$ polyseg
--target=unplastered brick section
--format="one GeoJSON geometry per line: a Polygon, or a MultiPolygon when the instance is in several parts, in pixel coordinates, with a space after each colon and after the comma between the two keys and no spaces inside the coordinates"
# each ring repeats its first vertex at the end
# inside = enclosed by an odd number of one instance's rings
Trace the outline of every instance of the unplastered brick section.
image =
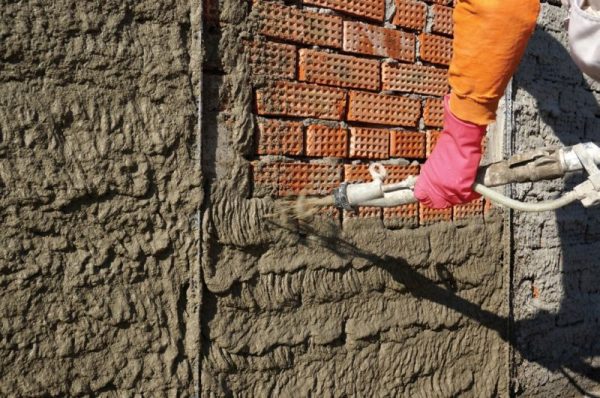
{"type": "Polygon", "coordinates": [[[260,33],[270,37],[306,44],[337,48],[341,48],[342,20],[340,17],[328,15],[302,10],[287,6],[280,5],[276,3],[258,0],[254,4],[258,15],[257,17],[260,28],[260,33]]]}
{"type": "MultiPolygon", "coordinates": [[[[452,0],[302,0],[292,5],[283,1],[253,0],[251,16],[257,35],[244,39],[251,81],[254,85],[255,149],[251,164],[254,195],[275,197],[328,194],[343,181],[350,183],[367,182],[371,180],[368,168],[370,162],[384,162],[388,171],[387,183],[398,182],[411,175],[418,175],[420,167],[431,154],[443,125],[443,96],[449,92],[447,76],[452,53],[452,0]],[[386,4],[394,6],[393,13],[386,14],[386,4]]],[[[356,213],[344,211],[342,219],[376,219],[389,228],[415,227],[441,221],[468,219],[483,214],[482,201],[438,212],[416,204],[387,209],[360,207],[356,213]]],[[[331,213],[337,221],[339,212],[326,212],[322,215],[331,213]]]]}
{"type": "Polygon", "coordinates": [[[427,66],[410,64],[390,63],[385,62],[382,66],[382,84],[383,90],[442,96],[449,91],[446,69],[427,66]]]}
{"type": "Polygon", "coordinates": [[[395,0],[395,8],[396,8],[393,20],[393,24],[403,27],[416,30],[423,30],[426,24],[427,12],[427,5],[421,1],[413,0],[395,0]]]}
{"type": "Polygon", "coordinates": [[[383,21],[385,14],[385,1],[361,0],[305,0],[303,4],[323,7],[350,14],[358,17],[362,17],[379,21],[383,21]]]}
{"type": "Polygon", "coordinates": [[[308,117],[335,120],[341,120],[344,114],[346,103],[346,91],[334,88],[310,84],[284,81],[279,81],[264,88],[257,90],[256,96],[257,106],[257,111],[259,115],[283,116],[296,117],[308,117]]]}
{"type": "Polygon", "coordinates": [[[370,90],[378,90],[380,86],[380,74],[379,72],[380,64],[378,60],[367,59],[351,56],[336,54],[308,49],[300,49],[299,80],[315,83],[334,86],[370,90]]]}
{"type": "Polygon", "coordinates": [[[415,38],[414,34],[405,32],[399,30],[388,28],[357,22],[344,22],[344,26],[343,47],[344,51],[388,58],[392,58],[403,61],[414,62],[415,56],[415,38]]]}

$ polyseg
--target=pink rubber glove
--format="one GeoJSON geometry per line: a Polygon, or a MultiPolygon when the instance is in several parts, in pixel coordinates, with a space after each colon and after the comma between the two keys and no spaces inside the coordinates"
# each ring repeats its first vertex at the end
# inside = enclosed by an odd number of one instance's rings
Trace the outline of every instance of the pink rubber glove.
{"type": "Polygon", "coordinates": [[[481,126],[462,121],[455,117],[449,109],[449,95],[444,98],[444,127],[441,135],[431,155],[421,169],[420,175],[414,189],[415,197],[422,203],[429,207],[439,209],[472,201],[480,196],[472,191],[482,154],[481,143],[486,131],[486,126],[481,126]]]}

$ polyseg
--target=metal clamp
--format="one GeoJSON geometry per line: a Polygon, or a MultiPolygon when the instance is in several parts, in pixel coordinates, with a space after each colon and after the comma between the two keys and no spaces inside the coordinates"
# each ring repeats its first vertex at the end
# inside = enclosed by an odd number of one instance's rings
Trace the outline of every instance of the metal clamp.
{"type": "Polygon", "coordinates": [[[357,210],[351,206],[348,199],[347,191],[348,183],[344,181],[339,187],[335,189],[333,194],[334,196],[334,206],[337,208],[349,211],[355,212],[357,210]]]}
{"type": "Polygon", "coordinates": [[[578,195],[583,206],[588,207],[596,206],[600,204],[600,170],[595,163],[592,157],[584,144],[578,144],[573,147],[573,151],[577,156],[581,164],[588,174],[588,179],[583,183],[575,187],[575,191],[578,195]]]}

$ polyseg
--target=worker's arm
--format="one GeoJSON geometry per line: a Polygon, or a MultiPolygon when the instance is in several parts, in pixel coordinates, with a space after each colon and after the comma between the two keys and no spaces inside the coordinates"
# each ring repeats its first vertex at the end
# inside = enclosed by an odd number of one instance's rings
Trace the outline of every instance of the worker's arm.
{"type": "Polygon", "coordinates": [[[540,6],[540,0],[458,0],[454,12],[454,50],[449,72],[449,80],[452,91],[450,102],[450,109],[459,119],[484,126],[494,120],[499,100],[502,96],[508,82],[518,66],[530,37],[534,29],[540,6]]]}
{"type": "Polygon", "coordinates": [[[472,190],[481,157],[481,142],[485,134],[486,125],[494,120],[499,100],[521,59],[528,41],[534,29],[540,5],[538,0],[458,0],[454,12],[454,51],[449,72],[451,91],[450,98],[444,101],[444,127],[435,149],[423,167],[415,188],[415,197],[429,207],[442,208],[470,201],[476,197],[472,190]]]}

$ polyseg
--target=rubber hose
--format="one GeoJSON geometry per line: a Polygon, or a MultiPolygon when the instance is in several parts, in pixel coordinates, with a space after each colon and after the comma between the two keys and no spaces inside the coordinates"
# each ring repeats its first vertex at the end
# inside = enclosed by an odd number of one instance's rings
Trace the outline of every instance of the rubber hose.
{"type": "Polygon", "coordinates": [[[515,210],[529,212],[537,212],[552,211],[570,204],[578,200],[578,197],[576,193],[572,191],[564,195],[558,199],[547,201],[532,203],[526,203],[509,198],[502,194],[497,192],[496,191],[481,184],[477,183],[474,186],[474,191],[495,202],[515,210]]]}

